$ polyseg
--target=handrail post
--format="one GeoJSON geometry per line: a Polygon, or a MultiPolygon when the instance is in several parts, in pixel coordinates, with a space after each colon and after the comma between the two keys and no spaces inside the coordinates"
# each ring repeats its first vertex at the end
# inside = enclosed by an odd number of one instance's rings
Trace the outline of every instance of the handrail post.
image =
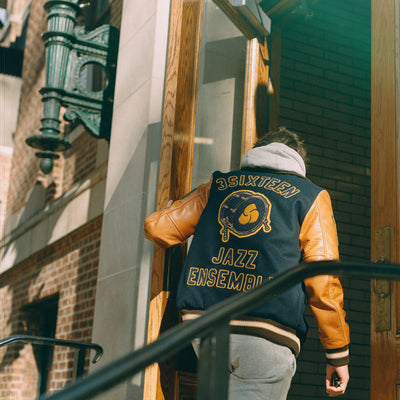
{"type": "Polygon", "coordinates": [[[74,360],[73,375],[76,379],[84,374],[86,350],[85,348],[77,348],[79,349],[75,349],[74,360]]]}
{"type": "Polygon", "coordinates": [[[198,375],[197,400],[227,400],[228,396],[229,368],[228,366],[229,360],[229,332],[230,334],[229,320],[223,323],[214,327],[210,334],[206,336],[201,340],[198,367],[198,375]]]}

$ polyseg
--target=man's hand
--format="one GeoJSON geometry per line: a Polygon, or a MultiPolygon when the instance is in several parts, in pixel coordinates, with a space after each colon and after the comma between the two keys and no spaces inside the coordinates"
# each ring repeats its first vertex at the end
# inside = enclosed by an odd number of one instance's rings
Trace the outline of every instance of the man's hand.
{"type": "Polygon", "coordinates": [[[346,365],[338,367],[335,367],[327,363],[326,374],[326,391],[330,397],[340,396],[344,394],[349,380],[349,375],[348,366],[346,365]],[[335,372],[338,379],[338,386],[335,385],[334,378],[335,372]]]}

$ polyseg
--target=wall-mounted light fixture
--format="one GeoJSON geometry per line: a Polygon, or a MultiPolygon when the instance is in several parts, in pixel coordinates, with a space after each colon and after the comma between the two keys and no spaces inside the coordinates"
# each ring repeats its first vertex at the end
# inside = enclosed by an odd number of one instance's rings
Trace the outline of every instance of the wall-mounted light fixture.
{"type": "Polygon", "coordinates": [[[71,147],[71,143],[65,138],[60,136],[60,107],[65,107],[64,119],[71,122],[80,121],[92,136],[109,140],[111,127],[112,113],[119,34],[117,29],[109,25],[103,25],[89,32],[80,26],[76,27],[76,19],[81,11],[81,0],[50,0],[45,3],[45,8],[48,13],[48,30],[42,35],[46,49],[46,84],[40,91],[44,105],[44,114],[42,120],[41,133],[27,138],[26,143],[39,151],[34,154],[41,159],[40,168],[46,174],[53,169],[53,160],[60,157],[56,152],[64,151],[71,147]],[[101,81],[99,87],[90,87],[86,85],[87,76],[92,74],[100,70],[101,81]]]}

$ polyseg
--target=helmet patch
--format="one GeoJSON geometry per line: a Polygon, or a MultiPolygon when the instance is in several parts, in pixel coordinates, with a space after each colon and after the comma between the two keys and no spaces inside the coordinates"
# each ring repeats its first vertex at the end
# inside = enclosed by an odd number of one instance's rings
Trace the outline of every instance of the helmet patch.
{"type": "Polygon", "coordinates": [[[271,204],[268,198],[262,194],[247,190],[240,190],[232,193],[224,199],[220,207],[218,217],[218,222],[222,227],[220,231],[224,243],[229,240],[229,235],[232,234],[240,238],[248,237],[257,233],[262,229],[267,233],[271,230],[270,222],[271,204]]]}

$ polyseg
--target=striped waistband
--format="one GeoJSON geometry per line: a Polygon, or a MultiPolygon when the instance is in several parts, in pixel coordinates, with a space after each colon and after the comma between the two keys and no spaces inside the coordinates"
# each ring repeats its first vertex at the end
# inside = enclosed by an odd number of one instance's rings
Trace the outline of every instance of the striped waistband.
{"type": "MultiPolygon", "coordinates": [[[[286,346],[292,350],[296,357],[298,356],[301,346],[300,340],[293,330],[283,326],[270,320],[264,320],[251,317],[240,319],[234,319],[230,321],[231,333],[251,335],[261,337],[277,344],[286,346]]],[[[182,321],[189,321],[201,316],[202,311],[186,311],[185,309],[182,313],[182,321]]]]}

